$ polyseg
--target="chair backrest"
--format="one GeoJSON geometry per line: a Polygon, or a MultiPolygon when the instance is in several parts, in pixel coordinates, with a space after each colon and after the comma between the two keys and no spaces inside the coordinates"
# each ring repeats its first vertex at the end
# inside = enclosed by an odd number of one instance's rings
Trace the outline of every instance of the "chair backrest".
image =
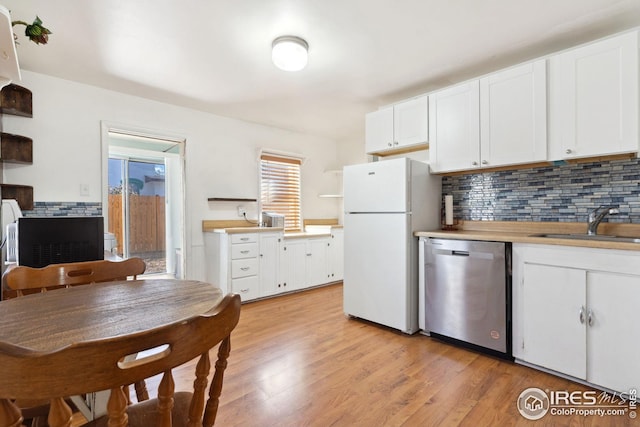
{"type": "Polygon", "coordinates": [[[240,296],[229,294],[218,304],[206,313],[165,326],[133,334],[95,341],[80,342],[52,352],[44,353],[0,342],[0,364],[4,373],[0,378],[0,426],[19,425],[20,411],[9,399],[51,399],[49,424],[53,427],[70,425],[71,411],[60,396],[76,395],[101,390],[111,390],[108,406],[109,426],[124,427],[128,425],[126,412],[127,402],[121,386],[159,374],[165,373],[158,389],[158,404],[153,416],[159,421],[148,425],[169,426],[173,396],[173,381],[171,369],[201,356],[196,368],[193,395],[191,399],[187,425],[212,426],[215,420],[224,371],[230,347],[230,334],[238,323],[240,312],[240,296]],[[209,351],[219,343],[218,359],[215,365],[216,370],[206,399],[207,378],[210,368],[209,351]],[[128,362],[127,355],[168,346],[159,353],[128,362]]]}
{"type": "Polygon", "coordinates": [[[40,268],[35,268],[24,266],[16,266],[8,269],[3,276],[4,287],[3,300],[28,293],[41,292],[58,288],[115,280],[126,280],[128,276],[136,277],[144,272],[146,268],[145,262],[139,258],[134,257],[120,261],[103,260],[69,263],[53,264],[40,268]]]}

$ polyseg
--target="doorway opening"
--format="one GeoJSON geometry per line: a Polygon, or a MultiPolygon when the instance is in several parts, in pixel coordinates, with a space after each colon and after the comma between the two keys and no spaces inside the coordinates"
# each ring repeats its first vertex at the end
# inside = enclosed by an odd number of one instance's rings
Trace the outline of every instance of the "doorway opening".
{"type": "Polygon", "coordinates": [[[121,258],[138,257],[143,259],[147,266],[145,274],[164,274],[181,279],[183,268],[182,249],[184,240],[184,217],[183,186],[184,140],[107,127],[105,131],[106,145],[106,175],[105,228],[112,236],[114,243],[113,254],[121,258]]]}

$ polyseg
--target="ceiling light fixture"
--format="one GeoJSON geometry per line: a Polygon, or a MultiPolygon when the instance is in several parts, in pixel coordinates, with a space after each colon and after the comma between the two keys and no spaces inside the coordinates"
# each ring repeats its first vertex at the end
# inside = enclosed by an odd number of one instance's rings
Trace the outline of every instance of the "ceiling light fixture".
{"type": "Polygon", "coordinates": [[[272,44],[272,62],[279,68],[286,71],[300,71],[307,65],[308,55],[308,44],[304,39],[294,36],[282,36],[275,39],[272,44]]]}

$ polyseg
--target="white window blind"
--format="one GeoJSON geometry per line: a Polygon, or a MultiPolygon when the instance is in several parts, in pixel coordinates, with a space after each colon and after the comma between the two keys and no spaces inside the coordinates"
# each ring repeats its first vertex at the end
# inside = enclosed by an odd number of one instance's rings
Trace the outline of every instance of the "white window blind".
{"type": "Polygon", "coordinates": [[[300,176],[301,160],[293,158],[285,157],[269,154],[262,154],[260,163],[261,185],[261,203],[262,211],[268,212],[272,212],[284,215],[285,219],[285,231],[301,231],[300,176]]]}

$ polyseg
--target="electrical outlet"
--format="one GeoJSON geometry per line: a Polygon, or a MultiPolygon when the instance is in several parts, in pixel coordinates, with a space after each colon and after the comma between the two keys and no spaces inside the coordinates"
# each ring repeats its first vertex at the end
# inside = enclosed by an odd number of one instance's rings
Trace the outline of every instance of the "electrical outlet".
{"type": "Polygon", "coordinates": [[[90,196],[90,188],[88,184],[80,184],[80,196],[90,196]]]}
{"type": "Polygon", "coordinates": [[[238,206],[238,216],[240,217],[244,217],[246,214],[246,209],[242,206],[238,206]]]}

